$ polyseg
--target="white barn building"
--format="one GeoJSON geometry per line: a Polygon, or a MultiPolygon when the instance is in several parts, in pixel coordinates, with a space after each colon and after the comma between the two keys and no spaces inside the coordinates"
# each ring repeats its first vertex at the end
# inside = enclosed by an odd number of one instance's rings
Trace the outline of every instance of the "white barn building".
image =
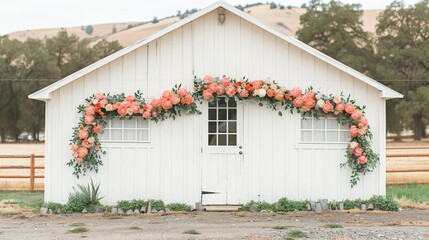
{"type": "Polygon", "coordinates": [[[167,202],[185,202],[191,204],[202,200],[204,204],[240,204],[253,200],[275,201],[282,197],[294,199],[316,199],[325,198],[332,200],[363,198],[385,194],[386,100],[402,97],[402,95],[299,41],[266,25],[223,1],[212,5],[65,78],[28,97],[46,102],[45,201],[66,202],[69,194],[77,183],[86,183],[90,177],[101,183],[102,201],[108,203],[134,198],[151,199],[161,199],[167,202]],[[209,105],[205,102],[198,105],[203,115],[188,115],[158,123],[113,120],[103,135],[104,163],[97,174],[93,173],[79,179],[72,175],[73,169],[65,164],[71,159],[69,140],[79,118],[76,107],[84,102],[85,98],[97,92],[133,94],[136,90],[141,90],[146,98],[157,98],[164,91],[179,83],[191,89],[194,76],[207,76],[229,76],[235,78],[264,79],[268,77],[289,88],[297,86],[304,88],[311,86],[323,93],[350,94],[358,105],[367,105],[366,114],[374,135],[373,150],[380,155],[380,164],[374,171],[362,177],[357,186],[351,188],[349,183],[350,169],[340,168],[340,164],[346,161],[345,154],[347,140],[340,127],[331,134],[325,129],[331,122],[327,120],[301,122],[301,115],[286,112],[280,117],[275,111],[250,103],[231,106],[229,110],[235,112],[236,139],[231,141],[230,146],[209,146],[208,119],[209,105]],[[203,191],[218,193],[202,196],[203,191]],[[225,19],[222,24],[218,17],[223,14],[225,19]],[[138,137],[129,138],[127,134],[138,137]]]}

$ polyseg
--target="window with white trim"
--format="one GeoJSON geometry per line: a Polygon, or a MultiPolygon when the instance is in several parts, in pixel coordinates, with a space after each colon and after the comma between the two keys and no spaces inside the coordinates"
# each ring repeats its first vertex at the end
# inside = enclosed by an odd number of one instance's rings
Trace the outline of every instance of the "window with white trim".
{"type": "Polygon", "coordinates": [[[150,125],[149,120],[146,120],[141,117],[135,117],[131,119],[126,119],[114,118],[107,120],[107,124],[102,134],[100,134],[100,140],[104,142],[150,142],[150,125]]]}
{"type": "Polygon", "coordinates": [[[326,117],[320,117],[318,120],[314,117],[306,117],[305,119],[301,119],[300,136],[300,142],[303,143],[347,143],[349,140],[349,131],[348,126],[342,124],[338,122],[336,118],[326,117]]]}

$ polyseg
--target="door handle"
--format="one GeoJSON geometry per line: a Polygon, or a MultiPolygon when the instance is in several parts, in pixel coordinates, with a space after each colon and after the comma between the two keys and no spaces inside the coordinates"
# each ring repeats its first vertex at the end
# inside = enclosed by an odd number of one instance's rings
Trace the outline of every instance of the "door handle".
{"type": "Polygon", "coordinates": [[[242,149],[242,146],[240,144],[239,149],[242,149]]]}
{"type": "Polygon", "coordinates": [[[244,153],[241,151],[239,151],[239,154],[242,155],[244,153]]]}

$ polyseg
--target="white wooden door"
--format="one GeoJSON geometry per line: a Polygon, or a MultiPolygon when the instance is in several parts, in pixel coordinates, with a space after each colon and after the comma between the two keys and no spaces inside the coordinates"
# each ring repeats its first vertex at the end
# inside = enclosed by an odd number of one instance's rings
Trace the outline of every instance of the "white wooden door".
{"type": "Polygon", "coordinates": [[[218,204],[241,204],[243,197],[243,184],[244,180],[243,173],[244,150],[242,145],[243,141],[243,104],[238,104],[232,98],[227,101],[225,97],[219,97],[216,101],[207,104],[204,110],[202,138],[203,145],[202,152],[202,190],[203,194],[202,201],[203,205],[218,204]]]}

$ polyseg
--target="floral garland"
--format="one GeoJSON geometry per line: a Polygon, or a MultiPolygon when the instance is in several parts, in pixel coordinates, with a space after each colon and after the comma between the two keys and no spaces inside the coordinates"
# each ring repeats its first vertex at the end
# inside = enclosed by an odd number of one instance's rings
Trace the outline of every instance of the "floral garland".
{"type": "MultiPolygon", "coordinates": [[[[78,107],[79,113],[83,114],[80,119],[79,126],[75,128],[71,141],[73,157],[67,164],[74,167],[74,175],[85,174],[87,170],[97,170],[102,163],[100,153],[106,154],[102,150],[98,135],[107,124],[106,119],[117,117],[130,119],[134,117],[140,117],[157,122],[184,114],[201,114],[194,101],[214,101],[219,96],[225,96],[240,101],[257,101],[261,107],[265,101],[268,108],[276,111],[280,108],[302,114],[304,118],[308,116],[321,117],[319,116],[333,115],[339,123],[349,125],[350,140],[346,152],[347,161],[341,164],[341,167],[349,166],[352,170],[350,181],[352,187],[356,185],[359,180],[359,173],[364,174],[373,170],[379,161],[379,157],[371,148],[372,135],[367,120],[364,116],[364,107],[355,106],[355,101],[340,95],[326,95],[313,91],[312,86],[304,91],[297,87],[290,90],[280,86],[274,81],[252,80],[242,79],[238,80],[225,77],[221,78],[206,76],[202,79],[194,78],[194,89],[192,93],[180,85],[164,92],[159,99],[154,99],[147,103],[142,97],[142,93],[138,91],[133,95],[120,94],[111,96],[108,94],[98,93],[86,99],[86,104],[78,107]]],[[[280,116],[283,112],[277,111],[280,116]]]]}

